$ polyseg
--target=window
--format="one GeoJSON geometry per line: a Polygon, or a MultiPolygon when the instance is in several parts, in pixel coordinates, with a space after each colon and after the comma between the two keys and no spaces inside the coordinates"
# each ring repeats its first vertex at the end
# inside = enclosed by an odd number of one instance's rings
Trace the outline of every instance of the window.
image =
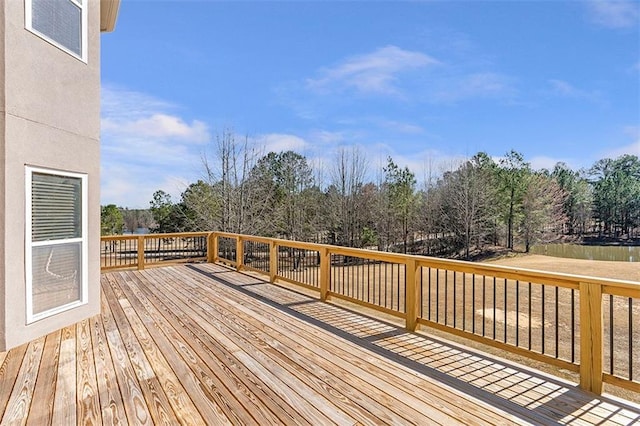
{"type": "Polygon", "coordinates": [[[87,245],[86,241],[87,219],[87,176],[83,174],[60,172],[32,167],[26,167],[26,190],[26,251],[27,323],[32,322],[65,310],[87,303],[87,245]]]}
{"type": "Polygon", "coordinates": [[[25,0],[25,25],[27,29],[70,54],[86,62],[87,28],[87,0],[25,0]]]}

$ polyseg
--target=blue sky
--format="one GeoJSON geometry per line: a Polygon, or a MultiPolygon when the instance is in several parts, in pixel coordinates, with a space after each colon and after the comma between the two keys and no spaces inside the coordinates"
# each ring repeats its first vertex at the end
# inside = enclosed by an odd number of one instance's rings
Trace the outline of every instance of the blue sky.
{"type": "Polygon", "coordinates": [[[562,160],[575,169],[591,166],[597,159],[630,153],[640,155],[640,2],[630,1],[436,1],[432,2],[324,1],[257,2],[239,1],[122,1],[115,33],[102,34],[102,203],[146,209],[154,191],[162,188],[177,200],[183,189],[203,175],[202,155],[214,156],[217,135],[228,129],[267,152],[292,149],[328,169],[338,148],[356,146],[366,154],[373,171],[388,156],[422,176],[427,168],[441,169],[483,150],[497,159],[511,149],[519,150],[535,168],[549,167],[562,160]]]}

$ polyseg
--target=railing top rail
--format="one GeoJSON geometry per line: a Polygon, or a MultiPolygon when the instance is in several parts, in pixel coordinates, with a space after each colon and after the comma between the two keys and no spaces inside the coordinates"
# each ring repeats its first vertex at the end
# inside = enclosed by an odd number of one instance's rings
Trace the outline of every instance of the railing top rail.
{"type": "Polygon", "coordinates": [[[218,236],[234,238],[243,237],[249,237],[249,235],[239,234],[227,232],[213,232],[214,234],[218,236]]]}
{"type": "Polygon", "coordinates": [[[244,241],[257,242],[268,244],[269,244],[274,241],[273,240],[273,239],[265,237],[249,236],[243,235],[242,237],[244,241]]]}
{"type": "Polygon", "coordinates": [[[185,238],[207,236],[212,232],[185,232],[183,233],[161,233],[139,234],[127,234],[119,235],[101,236],[101,240],[106,241],[113,241],[122,240],[137,239],[141,237],[146,238],[185,238]]]}
{"type": "MultiPolygon", "coordinates": [[[[418,266],[454,270],[460,272],[504,278],[571,288],[577,288],[580,283],[592,283],[612,288],[625,289],[625,294],[630,294],[634,297],[640,297],[640,282],[628,281],[544,271],[465,261],[386,252],[364,249],[335,246],[330,245],[256,236],[226,232],[190,232],[187,233],[147,234],[141,235],[145,238],[165,238],[206,236],[211,234],[231,238],[242,238],[246,240],[263,242],[267,243],[274,242],[279,245],[318,251],[327,248],[331,254],[339,254],[395,263],[403,263],[410,259],[415,260],[418,266]]],[[[106,241],[134,239],[140,237],[140,235],[119,235],[117,236],[103,236],[101,240],[106,241]]]]}
{"type": "Polygon", "coordinates": [[[516,268],[507,266],[437,258],[418,256],[418,266],[432,267],[444,269],[454,269],[461,272],[495,276],[499,278],[516,279],[527,282],[544,283],[554,284],[565,287],[576,288],[581,283],[589,283],[626,288],[638,291],[640,297],[640,282],[621,280],[554,272],[544,271],[522,268],[516,268]]]}

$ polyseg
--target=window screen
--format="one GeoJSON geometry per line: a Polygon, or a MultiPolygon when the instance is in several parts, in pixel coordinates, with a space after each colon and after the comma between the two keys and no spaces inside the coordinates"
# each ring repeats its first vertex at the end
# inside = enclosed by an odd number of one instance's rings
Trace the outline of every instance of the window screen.
{"type": "Polygon", "coordinates": [[[27,248],[28,272],[27,286],[28,290],[28,320],[32,321],[86,301],[85,271],[86,263],[84,227],[86,211],[85,205],[86,201],[86,176],[69,173],[48,172],[41,169],[27,168],[28,189],[30,224],[27,231],[30,238],[27,248]]]}
{"type": "Polygon", "coordinates": [[[80,284],[82,267],[81,260],[81,242],[55,245],[34,247],[32,253],[32,273],[33,280],[32,291],[34,315],[81,300],[81,288],[80,284]]]}
{"type": "Polygon", "coordinates": [[[43,36],[48,40],[74,54],[82,59],[84,58],[83,43],[86,38],[83,31],[86,31],[85,17],[86,12],[82,9],[86,7],[81,0],[27,0],[27,28],[43,36]]]}

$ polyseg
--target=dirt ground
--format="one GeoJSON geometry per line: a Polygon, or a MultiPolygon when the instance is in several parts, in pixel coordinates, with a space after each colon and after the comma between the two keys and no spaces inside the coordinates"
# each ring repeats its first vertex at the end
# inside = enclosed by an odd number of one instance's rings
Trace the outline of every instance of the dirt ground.
{"type": "Polygon", "coordinates": [[[546,271],[599,277],[634,281],[640,283],[640,262],[631,262],[599,261],[576,259],[562,258],[540,255],[523,255],[525,254],[512,257],[506,257],[486,262],[506,266],[546,271]]]}
{"type": "MultiPolygon", "coordinates": [[[[598,277],[625,280],[640,283],[640,262],[599,261],[564,258],[530,254],[522,254],[492,260],[485,262],[494,264],[520,268],[598,277]]],[[[569,379],[577,380],[577,376],[565,371],[556,369],[549,365],[545,365],[529,360],[522,359],[509,353],[507,357],[569,379]]],[[[634,392],[606,385],[605,391],[640,404],[640,395],[634,392]]]]}
{"type": "MultiPolygon", "coordinates": [[[[473,321],[477,330],[485,324],[488,336],[501,336],[507,324],[509,328],[509,343],[514,344],[515,329],[520,328],[520,346],[525,347],[530,342],[532,349],[541,352],[540,346],[543,338],[552,357],[555,333],[560,333],[560,343],[565,342],[572,329],[572,307],[568,289],[561,289],[559,296],[553,292],[553,286],[547,287],[544,313],[540,313],[541,299],[541,289],[539,284],[533,284],[533,291],[529,290],[530,283],[521,283],[517,298],[515,281],[509,280],[508,303],[503,292],[507,284],[500,280],[496,288],[491,280],[487,281],[486,304],[484,308],[478,304],[486,302],[480,296],[484,290],[481,277],[460,274],[456,276],[443,270],[430,270],[424,274],[436,274],[424,279],[431,284],[425,292],[423,309],[430,307],[432,315],[439,315],[437,321],[442,323],[446,315],[448,324],[454,322],[455,311],[454,304],[457,308],[458,327],[463,323],[467,324],[466,329],[471,330],[473,321]],[[436,280],[435,275],[440,275],[440,296],[438,300],[436,280]],[[558,327],[552,325],[558,309],[558,327]],[[467,305],[463,306],[462,294],[466,294],[467,305]],[[530,298],[533,302],[533,312],[528,307],[530,298]],[[520,302],[519,310],[514,303],[518,297],[520,302]],[[446,284],[445,275],[448,277],[448,290],[446,284]],[[541,334],[542,328],[547,333],[541,334]]],[[[395,310],[404,305],[404,285],[397,278],[398,270],[383,265],[361,265],[333,266],[332,271],[332,283],[336,292],[395,310]]],[[[510,254],[498,259],[488,260],[484,262],[519,268],[624,280],[640,283],[640,263],[569,259],[538,255],[510,254]]],[[[576,374],[502,350],[424,326],[421,331],[518,362],[576,382],[579,378],[576,374]]],[[[628,306],[625,298],[617,298],[614,312],[616,329],[623,338],[616,337],[613,350],[616,355],[615,371],[623,376],[629,366],[628,351],[628,306]]],[[[317,286],[317,264],[310,260],[303,270],[294,271],[284,267],[281,273],[291,279],[317,286]],[[306,274],[316,279],[310,282],[306,274]]],[[[635,402],[640,403],[640,394],[607,385],[605,391],[635,402]]],[[[559,348],[561,358],[568,359],[572,346],[561,344],[559,348]]],[[[633,333],[634,348],[640,347],[640,327],[635,326],[633,333]]],[[[634,303],[634,324],[640,317],[640,306],[634,303]]],[[[640,371],[640,361],[634,359],[635,371],[640,371]]],[[[603,308],[606,312],[610,312],[609,303],[606,299],[603,308]]],[[[609,329],[605,326],[605,341],[609,342],[609,329]]],[[[576,336],[576,354],[579,354],[579,336],[576,336]]],[[[604,360],[608,367],[610,358],[606,353],[604,360]]],[[[575,327],[579,327],[579,318],[576,314],[575,327]]],[[[376,316],[384,317],[383,313],[377,312],[376,316]]]]}

